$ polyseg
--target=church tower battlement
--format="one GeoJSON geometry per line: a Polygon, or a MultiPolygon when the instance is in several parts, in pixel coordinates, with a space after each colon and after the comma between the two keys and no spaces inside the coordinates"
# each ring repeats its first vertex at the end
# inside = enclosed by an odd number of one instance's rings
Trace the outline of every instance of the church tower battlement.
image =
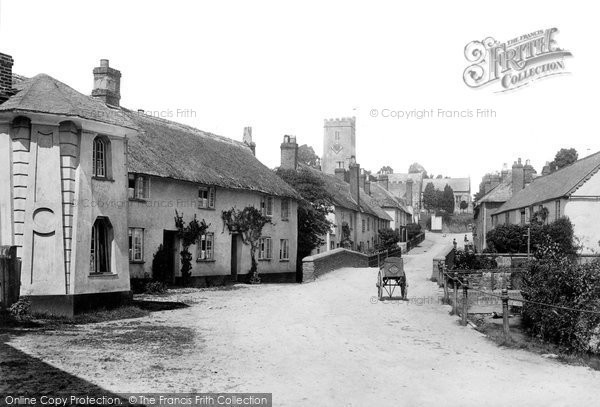
{"type": "Polygon", "coordinates": [[[346,118],[325,119],[324,124],[323,155],[321,162],[323,172],[329,174],[334,174],[336,168],[341,168],[348,169],[351,157],[356,156],[356,117],[348,117],[346,118]]]}

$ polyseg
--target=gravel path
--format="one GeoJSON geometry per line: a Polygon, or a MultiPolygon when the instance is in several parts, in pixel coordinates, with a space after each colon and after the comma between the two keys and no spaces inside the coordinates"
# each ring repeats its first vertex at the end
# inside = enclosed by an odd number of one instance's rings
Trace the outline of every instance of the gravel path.
{"type": "Polygon", "coordinates": [[[544,405],[548,406],[595,405],[600,399],[600,372],[584,367],[566,365],[525,351],[500,348],[472,328],[459,326],[456,318],[448,315],[448,306],[439,305],[437,284],[429,282],[433,257],[453,236],[429,235],[425,242],[404,258],[410,286],[408,302],[380,302],[374,299],[377,269],[342,269],[324,276],[315,282],[301,285],[236,286],[234,290],[180,290],[165,299],[191,304],[188,308],[154,313],[144,318],[74,327],[61,332],[29,333],[8,338],[7,345],[76,377],[111,392],[171,392],[175,391],[272,392],[275,406],[389,406],[454,405],[459,406],[544,405]]]}

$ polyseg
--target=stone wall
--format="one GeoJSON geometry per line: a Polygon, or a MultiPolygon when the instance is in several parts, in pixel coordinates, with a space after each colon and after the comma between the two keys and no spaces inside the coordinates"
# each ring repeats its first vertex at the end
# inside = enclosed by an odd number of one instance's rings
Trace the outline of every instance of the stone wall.
{"type": "Polygon", "coordinates": [[[340,248],[323,253],[303,258],[303,282],[308,282],[313,281],[320,276],[334,270],[346,267],[368,267],[368,257],[364,254],[340,248]]]}

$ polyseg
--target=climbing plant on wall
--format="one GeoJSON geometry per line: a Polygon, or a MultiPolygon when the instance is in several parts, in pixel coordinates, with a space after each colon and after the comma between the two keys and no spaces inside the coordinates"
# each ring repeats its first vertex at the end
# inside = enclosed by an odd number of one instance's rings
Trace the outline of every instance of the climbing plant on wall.
{"type": "Polygon", "coordinates": [[[197,242],[200,236],[203,235],[210,225],[206,224],[205,220],[198,221],[195,214],[194,217],[187,225],[183,219],[183,212],[180,216],[176,209],[175,214],[175,225],[178,231],[177,235],[181,242],[182,250],[180,253],[181,259],[181,266],[182,284],[185,285],[189,284],[191,275],[192,263],[192,255],[189,251],[189,247],[197,242]]]}

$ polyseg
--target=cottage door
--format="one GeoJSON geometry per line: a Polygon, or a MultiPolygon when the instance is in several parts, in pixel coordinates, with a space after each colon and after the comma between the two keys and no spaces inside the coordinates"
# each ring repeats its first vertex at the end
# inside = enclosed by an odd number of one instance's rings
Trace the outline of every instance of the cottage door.
{"type": "Polygon", "coordinates": [[[163,230],[163,245],[165,252],[169,254],[165,272],[164,276],[166,281],[172,284],[175,283],[175,269],[177,262],[176,260],[177,256],[177,231],[163,230]]]}
{"type": "Polygon", "coordinates": [[[234,281],[237,281],[238,272],[239,272],[241,252],[241,237],[237,234],[232,234],[231,247],[231,275],[234,281]]]}

